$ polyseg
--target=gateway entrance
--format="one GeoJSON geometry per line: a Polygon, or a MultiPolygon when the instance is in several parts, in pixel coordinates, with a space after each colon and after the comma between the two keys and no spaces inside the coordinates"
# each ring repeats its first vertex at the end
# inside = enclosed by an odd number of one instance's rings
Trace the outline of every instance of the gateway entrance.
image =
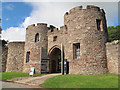
{"type": "Polygon", "coordinates": [[[50,54],[50,73],[61,73],[61,50],[58,48],[54,48],[50,54]]]}

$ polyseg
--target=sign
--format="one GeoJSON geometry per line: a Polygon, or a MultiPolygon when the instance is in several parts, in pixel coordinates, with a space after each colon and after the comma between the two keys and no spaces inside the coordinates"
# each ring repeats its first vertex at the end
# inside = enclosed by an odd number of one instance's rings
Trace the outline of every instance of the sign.
{"type": "Polygon", "coordinates": [[[64,62],[64,73],[67,74],[67,59],[65,59],[64,62]]]}
{"type": "Polygon", "coordinates": [[[29,75],[33,75],[34,74],[34,70],[35,70],[33,66],[30,70],[29,75]]]}

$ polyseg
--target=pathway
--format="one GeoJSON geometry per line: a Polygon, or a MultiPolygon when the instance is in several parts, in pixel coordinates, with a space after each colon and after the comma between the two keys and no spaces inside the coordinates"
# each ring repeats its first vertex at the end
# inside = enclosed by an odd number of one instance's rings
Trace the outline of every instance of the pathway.
{"type": "Polygon", "coordinates": [[[4,90],[6,88],[41,88],[38,86],[33,86],[22,84],[11,82],[0,81],[0,82],[2,85],[1,87],[0,85],[0,90],[1,90],[2,87],[3,89],[4,90]]]}
{"type": "MultiPolygon", "coordinates": [[[[44,84],[45,80],[51,77],[57,76],[58,75],[62,75],[59,73],[55,74],[49,74],[41,76],[34,77],[30,77],[25,79],[14,81],[12,82],[16,83],[28,85],[33,86],[40,86],[43,82],[44,84]]],[[[11,81],[13,80],[8,80],[11,81]]]]}

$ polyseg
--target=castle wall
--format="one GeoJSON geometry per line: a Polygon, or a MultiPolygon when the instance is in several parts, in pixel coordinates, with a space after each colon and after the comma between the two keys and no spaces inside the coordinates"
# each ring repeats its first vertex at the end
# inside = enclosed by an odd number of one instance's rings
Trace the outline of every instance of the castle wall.
{"type": "Polygon", "coordinates": [[[2,41],[0,39],[0,72],[2,72],[2,41]]]}
{"type": "Polygon", "coordinates": [[[104,13],[100,11],[98,7],[94,7],[92,6],[86,9],[82,9],[79,7],[81,9],[76,8],[72,9],[69,14],[65,15],[64,19],[65,21],[65,25],[67,25],[68,29],[69,36],[67,46],[70,46],[66,49],[68,49],[67,58],[70,62],[70,74],[102,74],[107,73],[107,64],[105,48],[105,44],[107,40],[106,41],[107,31],[106,27],[105,17],[104,13]],[[80,43],[80,58],[78,59],[74,59],[73,54],[73,44],[75,44],[76,43],[80,43]],[[101,30],[97,30],[97,26],[96,19],[100,19],[102,21],[102,25],[101,30]]]}
{"type": "Polygon", "coordinates": [[[41,47],[43,47],[43,52],[42,50],[43,54],[42,52],[42,58],[46,59],[47,57],[48,59],[47,54],[48,40],[47,33],[48,29],[47,24],[42,23],[38,23],[36,27],[35,24],[28,26],[28,28],[26,30],[26,36],[25,45],[24,60],[24,68],[23,72],[29,72],[30,68],[33,67],[35,68],[35,72],[40,73],[41,71],[40,72],[41,68],[40,56],[41,52],[41,47]],[[30,52],[30,58],[29,62],[26,62],[26,56],[27,52],[30,52]],[[39,36],[39,41],[37,42],[35,42],[35,37],[38,32],[39,36]]]}
{"type": "Polygon", "coordinates": [[[105,14],[103,10],[98,7],[94,6],[87,6],[87,9],[82,9],[82,6],[80,6],[72,9],[64,15],[64,26],[61,27],[59,31],[55,28],[54,30],[48,32],[48,52],[50,53],[52,47],[56,46],[59,48],[61,48],[61,43],[62,43],[64,47],[65,59],[67,59],[69,62],[69,73],[72,74],[103,74],[108,72],[107,66],[106,53],[105,43],[107,42],[107,30],[105,14]],[[77,43],[80,43],[80,57],[79,59],[75,59],[74,56],[73,45],[77,43]],[[97,25],[96,21],[97,19],[101,20],[101,30],[97,30],[97,25]],[[57,40],[55,41],[53,40],[55,35],[56,37],[57,35],[57,40]]]}
{"type": "Polygon", "coordinates": [[[48,54],[50,54],[50,53],[53,47],[54,48],[55,47],[61,49],[61,44],[65,45],[66,42],[68,37],[68,32],[66,26],[61,26],[59,31],[57,28],[52,29],[54,30],[53,31],[49,30],[48,33],[48,54]],[[57,36],[57,40],[55,41],[53,40],[55,36],[57,36]]]}
{"type": "Polygon", "coordinates": [[[6,72],[22,72],[23,71],[23,67],[24,55],[24,44],[26,43],[22,42],[12,42],[8,43],[8,54],[7,59],[6,72]]]}
{"type": "MultiPolygon", "coordinates": [[[[43,64],[41,60],[45,59],[44,60],[45,65],[43,65],[45,68],[50,66],[55,67],[51,65],[50,56],[50,55],[53,49],[53,52],[55,48],[59,48],[58,52],[60,49],[61,51],[61,43],[64,47],[64,52],[65,58],[69,63],[69,74],[84,74],[91,75],[104,74],[108,73],[108,68],[110,73],[114,73],[117,74],[118,70],[115,68],[118,68],[118,61],[117,57],[119,52],[118,49],[119,45],[117,44],[105,44],[107,41],[108,35],[107,30],[106,19],[104,10],[100,9],[99,7],[93,6],[87,6],[87,8],[82,10],[82,6],[80,6],[72,9],[64,15],[64,26],[61,26],[59,30],[53,26],[47,27],[47,24],[42,23],[38,23],[35,27],[35,24],[31,25],[26,28],[26,35],[25,46],[24,48],[24,43],[16,42],[12,42],[8,44],[8,51],[7,68],[6,72],[29,72],[31,67],[34,67],[36,72],[40,73],[42,69],[41,66],[43,64]],[[80,44],[80,58],[75,58],[74,47],[75,44],[80,44]],[[100,25],[100,29],[98,30],[97,24],[97,20],[101,20],[100,25]],[[35,41],[35,37],[38,33],[39,35],[39,41],[37,42],[35,41]],[[28,62],[27,59],[28,55],[27,54],[29,52],[30,56],[28,62]],[[48,62],[47,65],[45,60],[49,60],[49,64],[48,62]],[[107,57],[106,55],[107,52],[107,57]]],[[[55,57],[53,53],[52,55],[52,59],[58,59],[57,51],[55,51],[55,57]]],[[[46,70],[50,71],[51,67],[46,70]]]]}
{"type": "Polygon", "coordinates": [[[120,41],[117,40],[110,43],[107,43],[106,46],[106,51],[107,59],[107,63],[109,71],[109,73],[114,74],[118,74],[118,71],[120,75],[120,70],[119,72],[120,68],[120,65],[119,67],[120,63],[120,49],[119,51],[120,45],[120,41]]]}
{"type": "MultiPolygon", "coordinates": [[[[61,44],[64,45],[65,49],[64,52],[65,50],[65,56],[68,50],[66,50],[68,46],[69,47],[68,45],[67,47],[67,38],[69,38],[68,35],[67,27],[65,26],[61,26],[59,31],[57,28],[53,28],[55,29],[53,31],[49,30],[48,33],[48,55],[51,57],[50,55],[51,55],[53,50],[56,48],[59,48],[57,49],[61,50],[61,44]],[[57,40],[55,41],[54,42],[54,37],[57,36],[57,40]]],[[[58,55],[56,55],[57,54],[59,53],[57,51],[55,54],[55,56],[54,55],[51,59],[50,57],[50,73],[51,71],[53,61],[52,60],[56,59],[56,64],[58,61],[57,57],[58,59],[58,55]]],[[[58,68],[57,66],[56,68],[58,68]]]]}
{"type": "Polygon", "coordinates": [[[1,67],[0,72],[5,72],[6,70],[6,64],[7,60],[8,48],[5,46],[3,46],[2,49],[2,66],[1,64],[2,68],[1,67]],[[1,69],[2,69],[2,70],[1,71],[1,69]]]}

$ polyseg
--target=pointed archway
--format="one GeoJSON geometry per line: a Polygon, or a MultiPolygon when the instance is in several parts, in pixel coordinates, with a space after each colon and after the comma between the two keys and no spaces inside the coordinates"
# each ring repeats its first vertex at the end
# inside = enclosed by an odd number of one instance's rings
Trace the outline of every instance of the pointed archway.
{"type": "Polygon", "coordinates": [[[58,48],[54,48],[51,52],[49,56],[50,60],[50,73],[60,73],[61,71],[61,50],[58,48]]]}

